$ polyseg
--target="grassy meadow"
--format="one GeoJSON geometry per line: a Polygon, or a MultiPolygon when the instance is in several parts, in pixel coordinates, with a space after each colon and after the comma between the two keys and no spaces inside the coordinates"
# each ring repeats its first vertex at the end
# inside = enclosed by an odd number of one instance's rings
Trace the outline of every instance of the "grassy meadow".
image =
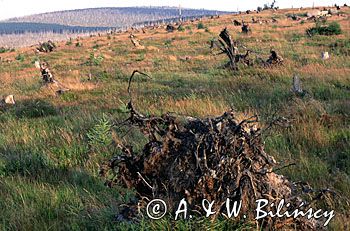
{"type": "Polygon", "coordinates": [[[306,181],[316,189],[329,188],[338,193],[338,202],[335,206],[336,216],[328,228],[332,230],[349,230],[350,165],[350,8],[342,8],[343,16],[333,16],[327,21],[337,21],[341,26],[343,34],[330,36],[318,35],[309,38],[305,31],[316,24],[312,21],[293,21],[285,16],[289,13],[303,14],[307,9],[302,11],[294,10],[265,11],[259,14],[228,15],[202,21],[204,28],[197,22],[184,24],[184,30],[168,33],[163,29],[133,32],[145,49],[136,49],[132,44],[127,33],[88,37],[58,43],[58,49],[51,53],[34,53],[34,47],[22,48],[0,54],[0,95],[15,95],[16,105],[0,112],[0,230],[199,230],[249,230],[248,224],[236,226],[235,222],[220,220],[213,223],[205,219],[188,222],[174,222],[171,217],[151,223],[146,219],[137,224],[117,223],[115,217],[120,205],[127,203],[134,193],[121,187],[107,188],[98,173],[100,164],[118,153],[113,141],[120,139],[132,144],[136,150],[140,149],[145,140],[138,132],[124,128],[106,130],[114,121],[121,121],[128,117],[125,105],[128,100],[127,87],[130,74],[136,69],[148,73],[152,78],[137,76],[133,83],[134,104],[137,109],[145,114],[159,115],[168,112],[200,117],[219,115],[232,107],[241,118],[258,113],[263,128],[276,116],[286,117],[292,124],[288,127],[275,126],[264,134],[266,152],[275,157],[281,166],[292,163],[297,165],[277,171],[294,181],[306,181]],[[284,58],[284,65],[271,68],[241,66],[236,73],[222,68],[226,61],[226,56],[214,56],[210,49],[210,41],[217,38],[221,30],[227,26],[233,38],[253,50],[259,52],[259,57],[267,60],[271,47],[284,58]],[[71,90],[57,97],[55,90],[42,84],[39,70],[34,67],[34,62],[39,59],[47,61],[56,79],[71,90]],[[253,33],[246,35],[241,33],[240,27],[233,26],[232,19],[250,21],[252,16],[260,16],[266,19],[276,18],[279,23],[251,24],[253,33]],[[291,91],[293,75],[299,75],[307,96],[297,96],[291,91]],[[330,52],[330,60],[321,60],[321,54],[324,50],[330,52]]]}

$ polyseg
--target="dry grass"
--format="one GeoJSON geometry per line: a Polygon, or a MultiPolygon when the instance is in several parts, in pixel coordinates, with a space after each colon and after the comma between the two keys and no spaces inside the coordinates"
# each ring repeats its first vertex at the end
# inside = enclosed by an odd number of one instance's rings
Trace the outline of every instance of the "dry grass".
{"type": "MultiPolygon", "coordinates": [[[[350,67],[349,56],[343,53],[335,54],[329,46],[337,41],[346,41],[350,37],[349,8],[343,10],[347,16],[334,16],[328,20],[340,22],[344,34],[337,36],[316,36],[310,39],[304,31],[315,24],[306,20],[304,24],[287,19],[286,14],[307,12],[307,10],[280,10],[276,12],[264,12],[258,15],[226,15],[216,19],[204,19],[203,24],[210,30],[197,29],[197,22],[186,24],[183,32],[166,33],[165,29],[150,30],[145,33],[134,33],[146,49],[135,49],[128,38],[129,34],[125,33],[108,36],[81,38],[82,47],[75,47],[76,40],[69,46],[65,41],[59,42],[57,51],[49,54],[35,54],[34,47],[19,48],[15,52],[0,54],[3,59],[12,60],[0,64],[0,95],[14,94],[18,104],[6,112],[0,112],[0,208],[4,211],[0,218],[0,227],[4,230],[30,230],[63,229],[76,230],[127,229],[124,224],[117,225],[112,221],[118,205],[129,200],[131,192],[121,189],[107,189],[97,175],[99,163],[116,153],[114,146],[91,150],[86,135],[104,114],[118,121],[126,118],[124,103],[129,99],[126,92],[128,77],[134,69],[147,72],[152,76],[152,80],[141,77],[134,78],[133,89],[137,109],[145,113],[160,114],[169,111],[175,113],[202,117],[219,114],[233,106],[240,115],[260,114],[262,126],[269,124],[272,114],[289,118],[293,126],[289,128],[276,127],[266,133],[266,150],[282,163],[296,162],[297,166],[281,172],[296,181],[304,180],[319,188],[331,187],[346,199],[350,197],[349,117],[350,113],[350,67]],[[212,56],[209,47],[209,41],[217,36],[224,27],[228,28],[233,37],[252,49],[259,51],[262,58],[267,58],[272,47],[285,58],[284,66],[267,69],[258,67],[244,68],[234,74],[219,67],[225,63],[225,56],[212,56]],[[58,97],[52,89],[42,86],[39,72],[34,68],[33,59],[47,60],[56,78],[72,90],[58,97]],[[269,19],[276,17],[279,24],[252,24],[253,34],[245,35],[240,33],[240,27],[233,27],[232,19],[251,21],[251,16],[269,19]],[[299,98],[290,92],[293,74],[299,75],[309,96],[299,98]],[[86,65],[91,53],[103,56],[103,61],[98,65],[92,66],[86,65]],[[321,60],[322,51],[330,51],[330,60],[321,60]],[[18,54],[24,54],[24,62],[15,59],[18,54]],[[181,59],[187,56],[191,57],[188,61],[181,59]]],[[[153,230],[176,226],[180,230],[190,229],[191,224],[184,222],[173,224],[169,219],[156,223],[141,222],[141,228],[130,225],[136,229],[153,230]]],[[[350,225],[347,220],[349,205],[337,206],[337,217],[328,229],[345,231],[350,225]]],[[[126,137],[136,148],[142,147],[140,137],[137,133],[131,132],[126,137]]],[[[216,226],[225,229],[236,227],[231,223],[219,222],[216,226]]],[[[214,225],[204,222],[207,227],[214,225]]]]}

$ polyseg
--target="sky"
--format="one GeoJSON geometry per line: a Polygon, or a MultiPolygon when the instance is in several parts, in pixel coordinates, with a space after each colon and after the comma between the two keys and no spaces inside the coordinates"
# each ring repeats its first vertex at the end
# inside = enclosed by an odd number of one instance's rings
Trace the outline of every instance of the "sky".
{"type": "MultiPolygon", "coordinates": [[[[235,11],[239,10],[241,11],[249,9],[255,9],[259,6],[262,6],[266,3],[272,2],[272,0],[248,0],[244,1],[234,0],[158,0],[0,0],[0,20],[9,18],[41,13],[64,10],[89,8],[102,7],[114,7],[137,6],[178,6],[180,5],[185,8],[194,8],[230,11],[235,11]]],[[[282,8],[297,7],[302,7],[312,6],[314,1],[316,6],[327,6],[335,4],[342,5],[345,3],[350,5],[350,0],[277,0],[277,6],[282,8]]]]}

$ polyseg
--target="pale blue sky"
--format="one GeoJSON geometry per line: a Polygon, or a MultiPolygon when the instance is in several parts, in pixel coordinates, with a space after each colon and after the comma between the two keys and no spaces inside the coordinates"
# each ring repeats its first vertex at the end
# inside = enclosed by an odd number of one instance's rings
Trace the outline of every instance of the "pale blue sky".
{"type": "MultiPolygon", "coordinates": [[[[140,6],[180,6],[188,8],[200,8],[231,11],[251,9],[255,9],[259,6],[261,6],[265,3],[272,2],[272,0],[247,0],[245,1],[239,0],[163,0],[0,0],[0,20],[7,18],[47,12],[63,10],[102,7],[140,6]]],[[[350,1],[348,0],[277,0],[277,5],[283,8],[289,7],[312,6],[313,2],[319,6],[325,6],[332,5],[336,3],[342,5],[346,3],[350,6],[350,1]]]]}

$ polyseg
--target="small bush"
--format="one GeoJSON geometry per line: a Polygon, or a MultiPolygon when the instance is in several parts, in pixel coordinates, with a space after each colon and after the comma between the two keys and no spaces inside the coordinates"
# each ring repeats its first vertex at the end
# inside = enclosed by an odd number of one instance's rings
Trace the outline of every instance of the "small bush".
{"type": "Polygon", "coordinates": [[[31,64],[35,64],[35,62],[40,61],[39,57],[36,56],[32,59],[31,64]]]}
{"type": "Polygon", "coordinates": [[[307,13],[295,13],[297,14],[293,13],[290,13],[286,14],[287,19],[288,18],[303,17],[307,17],[307,13]]]}
{"type": "Polygon", "coordinates": [[[314,35],[338,35],[342,33],[341,27],[340,27],[339,23],[335,22],[333,22],[329,24],[328,25],[316,24],[316,26],[312,28],[309,28],[307,31],[308,34],[313,36],[314,35]]]}
{"type": "Polygon", "coordinates": [[[26,59],[25,58],[23,54],[19,54],[14,58],[18,61],[22,62],[26,59]]]}
{"type": "Polygon", "coordinates": [[[176,29],[181,32],[185,31],[185,28],[181,25],[176,29]]]}
{"type": "Polygon", "coordinates": [[[0,53],[4,53],[7,52],[7,49],[3,47],[0,47],[0,53]]]}
{"type": "Polygon", "coordinates": [[[129,110],[127,106],[128,105],[122,104],[117,108],[117,112],[122,113],[129,113],[129,110]]]}
{"type": "Polygon", "coordinates": [[[110,121],[105,114],[104,114],[100,120],[97,123],[89,132],[87,135],[89,141],[88,142],[91,148],[101,148],[110,145],[112,142],[112,136],[111,129],[112,125],[111,125],[110,121]]]}
{"type": "Polygon", "coordinates": [[[98,80],[107,80],[112,78],[112,75],[105,70],[103,71],[102,71],[98,73],[97,73],[96,77],[97,75],[98,80]]]}
{"type": "Polygon", "coordinates": [[[291,42],[298,42],[304,37],[302,36],[304,35],[300,34],[293,33],[288,40],[291,42]]]}
{"type": "Polygon", "coordinates": [[[0,53],[2,53],[11,52],[12,50],[13,49],[9,49],[4,47],[0,47],[0,53]]]}
{"type": "Polygon", "coordinates": [[[199,22],[197,26],[197,29],[205,29],[205,27],[203,23],[201,22],[199,22]]]}
{"type": "Polygon", "coordinates": [[[89,59],[86,64],[90,66],[100,66],[104,59],[105,58],[101,55],[95,56],[95,54],[94,53],[90,53],[89,59]]]}
{"type": "Polygon", "coordinates": [[[297,13],[296,15],[300,17],[308,17],[308,16],[307,12],[303,13],[297,13]]]}
{"type": "Polygon", "coordinates": [[[68,46],[72,45],[72,39],[70,38],[66,43],[67,47],[68,46]]]}
{"type": "Polygon", "coordinates": [[[172,43],[174,40],[175,39],[169,39],[165,41],[164,44],[166,47],[170,47],[172,43]]]}

